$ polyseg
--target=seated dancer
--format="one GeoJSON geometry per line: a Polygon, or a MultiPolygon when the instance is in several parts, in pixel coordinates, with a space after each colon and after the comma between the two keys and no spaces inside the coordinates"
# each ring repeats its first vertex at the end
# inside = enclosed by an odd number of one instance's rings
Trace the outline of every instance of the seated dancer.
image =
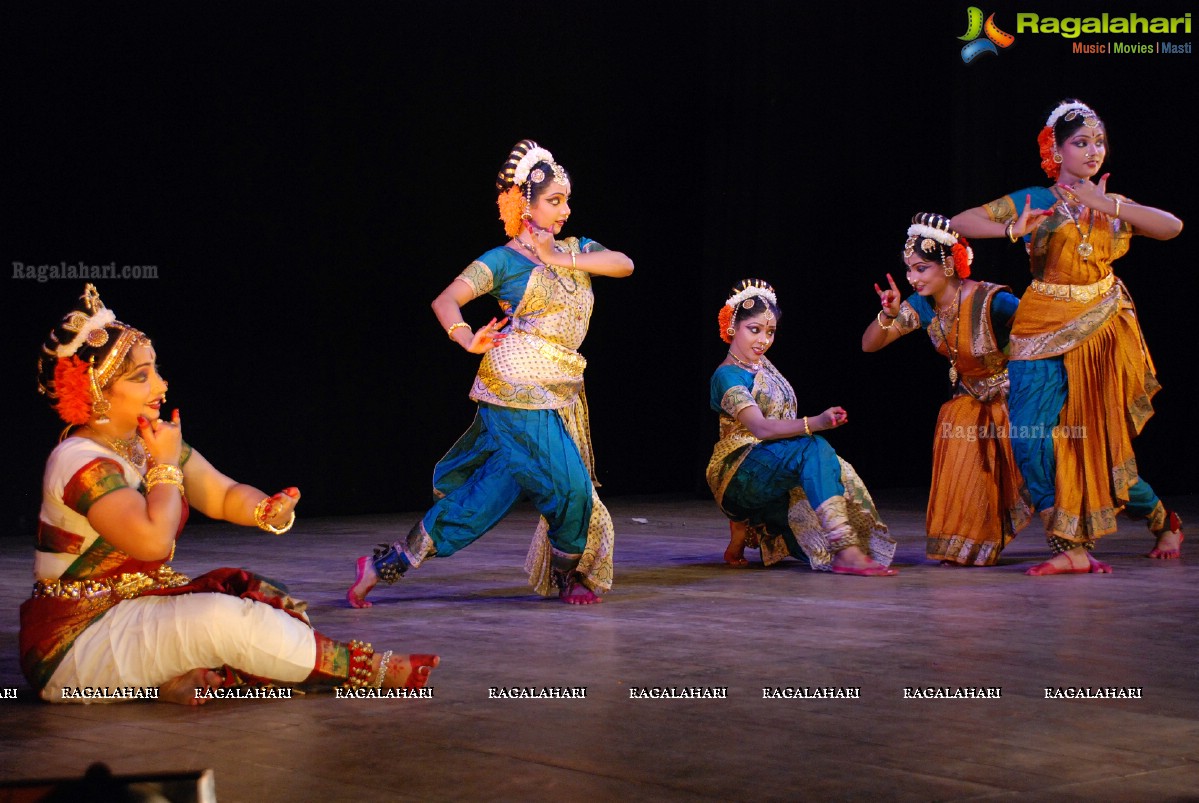
{"type": "Polygon", "coordinates": [[[592,276],[626,277],[634,271],[631,259],[584,237],[556,240],[570,215],[571,179],[550,153],[529,139],[515,145],[497,178],[498,204],[509,242],[488,251],[467,266],[431,304],[450,339],[469,352],[483,355],[470,395],[480,406],[470,427],[434,469],[434,490],[439,499],[407,536],[357,561],[357,576],[346,597],[353,607],[369,607],[365,597],[380,579],[389,584],[431,556],[448,557],[492,529],[522,496],[529,498],[542,515],[525,563],[533,589],[548,597],[556,586],[560,599],[571,604],[594,604],[611,586],[614,531],[609,514],[594,491],[592,453],[582,375],[586,362],[577,350],[586,335],[593,304],[592,276]],[[461,307],[485,293],[495,297],[505,317],[473,332],[462,318],[461,307]]]}
{"type": "Polygon", "coordinates": [[[437,656],[377,654],[369,643],[334,641],[311,628],[302,603],[288,596],[285,588],[241,569],[218,569],[191,580],[167,566],[191,506],[212,517],[282,535],[291,527],[300,493],[293,487],[272,496],[228,478],[182,440],[178,410],[168,422],[161,417],[167,385],[158,372],[153,344],[143,333],[118,321],[89,283],[82,297],[45,341],[39,361],[39,387],[68,426],[46,464],[34,566],[34,592],[20,607],[20,656],[23,673],[44,701],[80,700],[63,691],[76,688],[159,688],[159,699],[191,705],[206,701],[198,691],[243,684],[306,687],[422,687],[437,656]]]}
{"type": "Polygon", "coordinates": [[[790,384],[764,355],[774,341],[780,314],[774,290],[762,280],[746,279],[735,286],[719,315],[721,337],[731,348],[711,378],[710,406],[719,414],[720,435],[707,469],[707,479],[718,504],[731,521],[732,538],[724,557],[730,565],[745,566],[743,551],[750,536],[756,539],[764,564],[771,565],[790,555],[808,562],[812,569],[862,576],[892,576],[898,571],[890,567],[896,544],[878,517],[871,496],[851,465],[839,457],[825,439],[813,433],[847,424],[847,413],[835,406],[816,416],[797,416],[796,395],[790,384]]]}
{"type": "Polygon", "coordinates": [[[1100,174],[1107,154],[1106,125],[1087,104],[1067,99],[1051,111],[1038,137],[1042,167],[1053,185],[1024,188],[954,216],[952,227],[970,237],[1005,237],[1014,243],[1023,238],[1033,277],[1011,325],[1009,361],[1013,453],[1043,523],[1052,557],[1026,571],[1034,576],[1112,572],[1110,565],[1091,556],[1097,540],[1117,531],[1117,513],[1144,520],[1155,541],[1148,558],[1179,559],[1184,536],[1181,518],[1163,504],[1141,471],[1132,443],[1154,412],[1151,400],[1161,387],[1140,324],[1142,318],[1123,282],[1114,273],[1114,262],[1128,252],[1134,234],[1167,241],[1179,235],[1184,223],[1172,214],[1108,191],[1108,174],[1100,174]]]}
{"type": "Polygon", "coordinates": [[[933,472],[926,518],[927,556],[945,565],[994,566],[1002,549],[1031,518],[1021,477],[1013,459],[1009,435],[1007,358],[1004,351],[1018,300],[1007,287],[969,279],[973,255],[966,240],[950,227],[948,219],[936,213],[920,213],[913,217],[903,252],[908,281],[915,292],[902,302],[898,287],[888,273],[889,290],[875,285],[882,307],[862,335],[863,351],[878,351],[912,331],[925,330],[937,352],[950,361],[949,376],[952,398],[941,406],[934,435],[933,472]]]}

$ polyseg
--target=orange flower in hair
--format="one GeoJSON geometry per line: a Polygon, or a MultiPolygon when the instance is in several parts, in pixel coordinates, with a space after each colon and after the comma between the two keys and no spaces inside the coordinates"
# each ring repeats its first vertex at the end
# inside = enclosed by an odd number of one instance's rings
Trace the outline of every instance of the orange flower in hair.
{"type": "Polygon", "coordinates": [[[731,344],[733,339],[728,333],[728,329],[732,327],[733,313],[733,309],[726,304],[722,306],[718,315],[718,319],[720,326],[720,337],[725,342],[731,344]]]}
{"type": "Polygon", "coordinates": [[[1060,176],[1060,165],[1053,158],[1055,140],[1052,126],[1045,125],[1038,136],[1038,142],[1041,159],[1041,167],[1050,179],[1055,180],[1060,176]]]}
{"type": "Polygon", "coordinates": [[[505,232],[508,236],[515,238],[520,232],[522,218],[525,211],[525,200],[519,186],[514,184],[505,191],[499,194],[497,201],[500,213],[499,218],[504,224],[505,232]]]}
{"type": "Polygon", "coordinates": [[[955,271],[960,278],[964,279],[969,277],[971,273],[970,261],[971,253],[969,249],[969,245],[965,237],[959,236],[958,241],[951,249],[951,255],[953,256],[955,264],[955,271]]]}
{"type": "Polygon", "coordinates": [[[78,425],[86,424],[90,418],[93,401],[88,373],[88,364],[77,357],[72,356],[58,359],[55,366],[54,379],[55,408],[63,421],[69,424],[78,425]]]}

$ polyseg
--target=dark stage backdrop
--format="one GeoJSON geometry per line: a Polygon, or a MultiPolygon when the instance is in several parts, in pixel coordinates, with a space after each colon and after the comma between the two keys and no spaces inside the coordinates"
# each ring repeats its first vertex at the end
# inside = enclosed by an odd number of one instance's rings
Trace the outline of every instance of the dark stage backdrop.
{"type": "MultiPolygon", "coordinates": [[[[81,291],[83,281],[9,279],[13,264],[156,265],[157,279],[99,281],[102,297],[124,320],[152,333],[189,441],[231,475],[271,491],[297,484],[308,515],[415,510],[429,503],[431,467],[471,421],[468,389],[478,359],[449,344],[427,305],[470,259],[504,240],[494,205],[493,176],[514,141],[535,137],[572,171],[575,193],[570,229],[630,254],[638,268],[628,280],[596,279],[597,306],[584,351],[598,468],[605,495],[706,492],[702,476],[717,424],[707,404],[709,375],[724,353],[714,318],[730,284],[748,274],[773,281],[786,314],[773,358],[796,386],[805,413],[844,405],[851,423],[828,437],[872,487],[927,487],[935,409],[947,398],[946,365],[919,335],[878,354],[861,354],[859,338],[878,306],[871,284],[902,272],[899,256],[908,219],[916,210],[956,211],[1043,181],[1034,140],[1047,112],[1064,96],[1079,96],[1097,108],[1109,126],[1111,188],[1197,223],[1192,119],[1197,75],[1195,55],[1073,54],[1072,42],[1192,42],[1193,35],[1017,35],[1011,47],[963,63],[967,3],[867,5],[763,2],[480,4],[448,2],[223,8],[207,5],[7,11],[4,25],[3,278],[2,415],[9,429],[0,510],[1,532],[28,538],[37,509],[41,466],[60,428],[34,391],[34,360],[41,338],[81,291]]],[[[1168,243],[1138,239],[1119,267],[1137,302],[1163,385],[1154,419],[1138,443],[1139,466],[1163,494],[1189,493],[1196,485],[1189,345],[1196,323],[1193,231],[1168,243]]],[[[1183,16],[1192,4],[1174,2],[1070,3],[1037,0],[981,7],[1005,32],[1016,33],[1015,14],[1183,16]]],[[[1025,288],[1028,268],[1022,250],[998,240],[977,243],[976,276],[1025,288]]],[[[465,310],[474,326],[496,313],[483,298],[465,310]]]]}

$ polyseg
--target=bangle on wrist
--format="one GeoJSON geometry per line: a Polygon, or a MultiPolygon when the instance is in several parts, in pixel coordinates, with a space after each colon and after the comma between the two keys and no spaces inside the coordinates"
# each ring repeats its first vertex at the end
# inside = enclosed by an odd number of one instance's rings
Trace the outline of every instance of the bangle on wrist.
{"type": "Polygon", "coordinates": [[[810,428],[808,421],[808,417],[804,415],[803,422],[805,431],[805,435],[809,437],[813,434],[810,428]]]}
{"type": "Polygon", "coordinates": [[[167,484],[175,486],[183,497],[185,493],[183,482],[183,474],[181,469],[174,465],[164,463],[153,466],[146,474],[144,481],[147,495],[156,485],[167,484]]]}
{"type": "Polygon", "coordinates": [[[254,520],[259,529],[277,535],[282,535],[290,530],[294,524],[296,518],[294,508],[289,520],[283,527],[275,527],[266,521],[266,511],[270,504],[273,497],[264,497],[256,506],[254,510],[254,520]]]}
{"type": "Polygon", "coordinates": [[[460,328],[465,328],[470,329],[470,326],[464,321],[460,321],[453,324],[446,329],[447,336],[452,340],[454,340],[454,332],[460,328]]]}
{"type": "Polygon", "coordinates": [[[1115,209],[1112,215],[1113,218],[1119,218],[1121,211],[1121,201],[1119,197],[1108,196],[1114,201],[1115,209]]]}
{"type": "Polygon", "coordinates": [[[374,688],[380,688],[386,676],[390,660],[394,651],[388,650],[382,654],[379,666],[376,674],[374,680],[371,685],[374,688]]]}
{"type": "MultiPolygon", "coordinates": [[[[577,270],[577,254],[573,251],[571,251],[571,268],[577,270]]],[[[1117,199],[1117,211],[1119,202],[1117,199]]]]}
{"type": "Polygon", "coordinates": [[[888,330],[894,326],[894,321],[899,316],[887,316],[891,322],[884,325],[882,318],[884,313],[881,309],[876,315],[876,320],[881,329],[888,330]]]}
{"type": "Polygon", "coordinates": [[[1004,231],[1005,235],[1009,240],[1010,242],[1015,243],[1018,239],[1014,232],[1014,221],[1009,221],[1006,225],[1004,231]]]}

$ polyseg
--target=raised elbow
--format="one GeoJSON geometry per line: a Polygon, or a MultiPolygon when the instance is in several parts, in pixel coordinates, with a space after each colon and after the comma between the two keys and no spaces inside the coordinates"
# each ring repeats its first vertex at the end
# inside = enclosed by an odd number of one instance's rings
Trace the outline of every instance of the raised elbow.
{"type": "Polygon", "coordinates": [[[434,299],[430,305],[433,312],[439,319],[453,308],[457,306],[453,299],[448,298],[444,292],[434,299]]]}
{"type": "Polygon", "coordinates": [[[1152,226],[1146,226],[1136,229],[1137,233],[1158,240],[1163,241],[1172,239],[1178,236],[1183,231],[1183,222],[1179,219],[1171,215],[1167,219],[1152,226]]]}
{"type": "Polygon", "coordinates": [[[634,271],[634,264],[632,260],[626,257],[625,258],[623,264],[619,267],[618,271],[615,275],[619,278],[624,278],[632,275],[634,271]]]}

